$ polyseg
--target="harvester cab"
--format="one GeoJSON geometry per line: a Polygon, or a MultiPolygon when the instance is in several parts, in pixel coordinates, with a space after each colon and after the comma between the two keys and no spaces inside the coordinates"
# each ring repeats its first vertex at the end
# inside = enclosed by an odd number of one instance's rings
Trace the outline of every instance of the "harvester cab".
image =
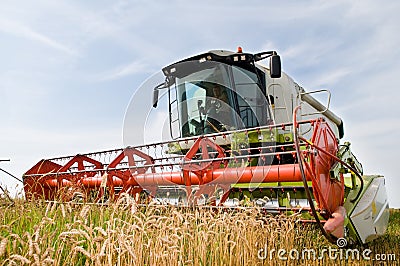
{"type": "Polygon", "coordinates": [[[279,56],[274,52],[269,52],[256,55],[240,53],[240,54],[224,51],[210,51],[210,52],[193,57],[187,59],[163,68],[166,79],[165,83],[155,88],[153,107],[157,106],[159,89],[168,88],[171,137],[174,139],[178,138],[196,136],[207,134],[261,126],[272,123],[272,118],[269,101],[274,99],[267,99],[265,91],[265,71],[257,68],[254,62],[266,57],[271,57],[271,77],[279,78],[281,74],[279,56]]]}
{"type": "Polygon", "coordinates": [[[329,109],[330,94],[327,90],[307,92],[282,71],[280,56],[274,51],[255,54],[245,53],[240,49],[236,52],[215,50],[188,58],[163,68],[166,81],[153,88],[153,107],[157,108],[160,92],[167,95],[169,110],[169,129],[172,140],[161,142],[100,152],[42,160],[24,174],[24,186],[27,199],[38,198],[72,200],[76,198],[101,203],[114,200],[125,194],[129,194],[139,202],[145,202],[151,199],[163,204],[190,206],[195,205],[208,205],[220,208],[257,207],[271,213],[299,213],[304,221],[315,221],[328,239],[345,238],[349,242],[366,243],[385,233],[389,216],[384,177],[363,175],[362,165],[352,153],[348,142],[340,143],[344,135],[343,121],[329,109]],[[312,95],[323,92],[327,94],[327,105],[321,103],[312,95]],[[259,63],[265,59],[269,59],[269,67],[259,63]]]}

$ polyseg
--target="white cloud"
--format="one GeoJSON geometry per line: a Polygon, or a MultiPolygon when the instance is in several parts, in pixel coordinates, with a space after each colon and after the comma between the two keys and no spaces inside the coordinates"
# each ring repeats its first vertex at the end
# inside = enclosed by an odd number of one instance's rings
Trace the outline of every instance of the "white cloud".
{"type": "Polygon", "coordinates": [[[78,55],[78,52],[63,44],[47,36],[36,31],[28,26],[15,21],[9,20],[4,18],[0,18],[0,31],[9,34],[24,38],[30,40],[41,43],[46,46],[68,54],[71,56],[75,56],[78,55]]]}
{"type": "Polygon", "coordinates": [[[110,70],[105,73],[98,75],[98,78],[94,78],[100,81],[102,81],[113,80],[118,79],[135,74],[142,73],[151,73],[147,64],[141,62],[135,61],[134,62],[120,66],[118,66],[114,69],[110,70]]]}

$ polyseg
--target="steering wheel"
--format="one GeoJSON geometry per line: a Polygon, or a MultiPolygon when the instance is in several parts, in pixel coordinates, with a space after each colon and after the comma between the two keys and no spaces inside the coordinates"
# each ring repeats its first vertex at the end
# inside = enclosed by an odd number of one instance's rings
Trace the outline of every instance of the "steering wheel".
{"type": "Polygon", "coordinates": [[[204,133],[216,133],[220,132],[222,128],[221,122],[214,118],[217,117],[217,111],[221,104],[219,101],[214,101],[216,102],[211,103],[209,108],[207,110],[204,119],[204,133]]]}

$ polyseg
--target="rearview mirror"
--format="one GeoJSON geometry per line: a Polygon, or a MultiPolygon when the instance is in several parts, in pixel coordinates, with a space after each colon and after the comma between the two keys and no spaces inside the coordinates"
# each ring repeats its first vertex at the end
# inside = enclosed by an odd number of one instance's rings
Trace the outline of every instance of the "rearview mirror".
{"type": "Polygon", "coordinates": [[[155,89],[154,87],[153,94],[153,108],[156,108],[158,104],[159,91],[157,87],[155,89]]]}
{"type": "Polygon", "coordinates": [[[270,77],[273,78],[280,78],[281,76],[281,63],[280,56],[275,54],[270,57],[270,77]]]}
{"type": "Polygon", "coordinates": [[[167,82],[167,78],[165,83],[162,83],[156,86],[153,91],[153,107],[156,108],[158,104],[159,96],[159,90],[164,89],[169,87],[166,86],[169,86],[167,82]]]}

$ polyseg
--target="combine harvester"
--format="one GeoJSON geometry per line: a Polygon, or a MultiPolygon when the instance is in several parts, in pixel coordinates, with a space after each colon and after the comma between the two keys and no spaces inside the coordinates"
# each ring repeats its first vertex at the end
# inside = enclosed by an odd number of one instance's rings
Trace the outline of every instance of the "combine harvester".
{"type": "Polygon", "coordinates": [[[318,224],[322,232],[330,241],[345,237],[349,243],[366,243],[384,234],[386,230],[389,216],[384,177],[376,175],[363,175],[362,166],[351,151],[349,142],[339,143],[345,133],[342,120],[329,109],[330,91],[307,92],[287,75],[281,72],[280,56],[274,51],[255,54],[244,53],[240,47],[237,52],[218,50],[205,53],[188,58],[163,68],[166,81],[155,87],[153,93],[153,107],[157,108],[160,90],[168,98],[170,141],[112,150],[41,160],[23,175],[26,198],[30,200],[41,198],[48,200],[81,200],[88,202],[104,203],[115,200],[122,195],[130,194],[139,204],[152,201],[179,206],[209,205],[218,208],[236,208],[242,206],[254,206],[272,213],[286,213],[301,212],[304,220],[312,220],[318,224]],[[327,93],[327,104],[323,105],[313,97],[313,93],[327,93]],[[269,57],[269,67],[257,63],[269,57]]]}

